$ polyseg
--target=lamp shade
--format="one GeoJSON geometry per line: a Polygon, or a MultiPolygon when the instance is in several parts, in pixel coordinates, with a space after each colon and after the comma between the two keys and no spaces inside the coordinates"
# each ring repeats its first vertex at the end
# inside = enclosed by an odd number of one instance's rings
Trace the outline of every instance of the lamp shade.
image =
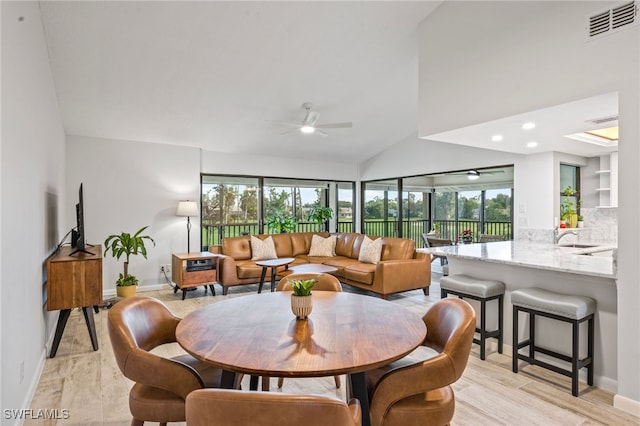
{"type": "Polygon", "coordinates": [[[198,215],[198,207],[196,202],[192,201],[180,201],[177,207],[176,216],[191,217],[198,215]]]}

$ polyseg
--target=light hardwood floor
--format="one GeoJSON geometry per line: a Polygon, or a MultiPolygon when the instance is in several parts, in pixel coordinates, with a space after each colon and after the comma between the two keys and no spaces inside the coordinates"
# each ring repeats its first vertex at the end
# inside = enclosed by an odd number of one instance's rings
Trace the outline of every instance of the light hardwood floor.
{"type": "MultiPolygon", "coordinates": [[[[498,354],[491,345],[486,361],[479,361],[478,345],[474,345],[464,376],[454,385],[456,400],[456,411],[452,425],[640,425],[640,419],[612,407],[613,394],[597,388],[588,389],[582,382],[580,398],[570,396],[570,379],[534,366],[526,366],[517,374],[511,373],[511,357],[506,354],[498,354]]],[[[103,310],[95,316],[100,350],[93,352],[81,311],[73,310],[55,358],[47,359],[30,409],[68,409],[69,418],[58,420],[27,420],[24,425],[129,425],[131,419],[128,409],[128,391],[132,383],[123,377],[115,363],[106,327],[107,310],[103,310]]],[[[202,287],[188,293],[186,301],[182,301],[180,292],[175,295],[168,285],[166,290],[142,293],[163,300],[175,315],[182,316],[207,304],[255,292],[258,286],[244,286],[232,288],[228,296],[222,296],[218,286],[217,296],[205,295],[202,287]]],[[[286,392],[327,394],[345,398],[344,389],[336,389],[333,377],[318,379],[286,379],[282,391],[286,392]]],[[[392,296],[390,300],[422,316],[439,297],[438,273],[434,272],[430,296],[424,296],[420,290],[392,296]]],[[[174,344],[159,349],[164,356],[180,353],[180,347],[174,344]]],[[[272,379],[270,386],[272,391],[277,391],[276,379],[272,379]]],[[[247,377],[242,388],[248,388],[247,377]]]]}

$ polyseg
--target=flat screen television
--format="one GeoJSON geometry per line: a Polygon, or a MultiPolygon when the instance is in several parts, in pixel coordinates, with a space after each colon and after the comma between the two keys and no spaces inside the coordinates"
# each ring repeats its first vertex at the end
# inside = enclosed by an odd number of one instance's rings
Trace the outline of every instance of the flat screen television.
{"type": "Polygon", "coordinates": [[[84,225],[84,221],[83,192],[83,185],[81,182],[79,189],[79,193],[78,202],[75,207],[76,207],[76,226],[75,231],[72,231],[71,246],[76,249],[69,255],[73,255],[80,252],[93,255],[94,254],[85,247],[87,246],[86,242],[84,225]]]}

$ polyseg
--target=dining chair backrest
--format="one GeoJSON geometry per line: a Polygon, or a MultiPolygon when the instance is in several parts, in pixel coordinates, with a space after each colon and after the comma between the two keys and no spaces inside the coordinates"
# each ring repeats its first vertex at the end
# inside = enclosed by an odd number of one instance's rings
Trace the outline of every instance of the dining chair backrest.
{"type": "Polygon", "coordinates": [[[340,399],[328,396],[246,391],[237,390],[203,389],[190,393],[186,400],[186,418],[188,426],[232,426],[241,425],[264,426],[276,425],[283,426],[323,426],[327,425],[346,426],[361,426],[361,413],[359,401],[351,398],[348,405],[340,399]]]}
{"type": "Polygon", "coordinates": [[[176,394],[183,398],[192,390],[204,387],[204,382],[198,373],[191,367],[173,359],[162,357],[149,351],[161,345],[176,342],[175,331],[181,319],[173,315],[161,301],[153,298],[142,296],[135,296],[123,300],[115,304],[109,311],[107,325],[110,338],[117,364],[123,375],[134,382],[166,390],[176,394]]]}
{"type": "Polygon", "coordinates": [[[424,316],[423,320],[427,327],[427,335],[423,344],[436,351],[437,355],[422,361],[403,363],[398,367],[387,370],[373,386],[370,403],[372,425],[401,424],[448,424],[452,418],[455,405],[451,385],[460,378],[467,364],[475,331],[476,319],[474,310],[465,300],[450,298],[435,303],[424,316]]]}
{"type": "Polygon", "coordinates": [[[319,274],[317,273],[300,273],[296,274],[291,274],[282,278],[278,284],[276,291],[292,291],[291,280],[299,280],[316,279],[317,281],[312,290],[323,291],[333,291],[342,292],[342,286],[339,280],[335,276],[324,273],[319,274]]]}
{"type": "Polygon", "coordinates": [[[453,243],[451,239],[447,239],[435,237],[435,236],[426,235],[425,238],[424,236],[426,246],[430,248],[431,247],[436,247],[449,246],[453,245],[453,243]]]}
{"type": "Polygon", "coordinates": [[[478,242],[480,243],[493,242],[500,241],[504,241],[506,240],[506,236],[504,235],[490,234],[481,234],[479,237],[478,242]]]}

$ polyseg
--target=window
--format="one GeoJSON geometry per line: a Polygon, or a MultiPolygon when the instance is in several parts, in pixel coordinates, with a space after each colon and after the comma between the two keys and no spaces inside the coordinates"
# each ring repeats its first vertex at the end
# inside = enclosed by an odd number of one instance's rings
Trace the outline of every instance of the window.
{"type": "Polygon", "coordinates": [[[329,199],[340,200],[349,210],[347,215],[337,220],[344,223],[345,232],[351,232],[354,227],[345,225],[350,220],[352,225],[353,191],[354,183],[297,179],[239,176],[211,175],[201,175],[201,218],[202,248],[206,250],[209,245],[220,244],[223,238],[252,234],[268,233],[273,231],[266,229],[265,218],[274,214],[291,215],[296,219],[295,232],[318,231],[318,225],[308,220],[311,210],[316,207],[332,207],[336,218],[336,210],[334,206],[329,206],[329,199]],[[342,190],[342,195],[338,194],[338,189],[342,190]]]}
{"type": "Polygon", "coordinates": [[[398,229],[397,225],[398,215],[398,194],[397,187],[398,183],[396,179],[390,180],[365,182],[363,186],[363,230],[364,234],[378,236],[398,236],[398,229]]]}
{"type": "Polygon", "coordinates": [[[337,183],[337,201],[336,205],[337,207],[336,214],[337,228],[338,232],[346,232],[344,233],[354,232],[354,221],[355,217],[354,204],[354,196],[355,198],[354,185],[351,183],[337,183]]]}

